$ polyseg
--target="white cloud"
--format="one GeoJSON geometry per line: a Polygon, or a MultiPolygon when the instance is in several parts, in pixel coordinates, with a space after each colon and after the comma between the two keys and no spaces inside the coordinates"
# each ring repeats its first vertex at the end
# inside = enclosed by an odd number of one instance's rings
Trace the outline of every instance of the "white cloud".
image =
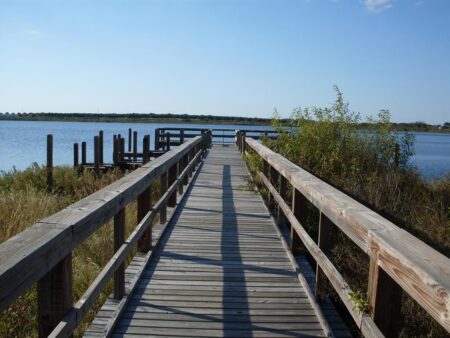
{"type": "Polygon", "coordinates": [[[25,32],[27,35],[36,36],[41,34],[41,31],[34,29],[30,29],[25,32]]]}
{"type": "Polygon", "coordinates": [[[363,3],[369,12],[378,13],[386,10],[392,7],[392,4],[393,0],[363,0],[363,3]]]}

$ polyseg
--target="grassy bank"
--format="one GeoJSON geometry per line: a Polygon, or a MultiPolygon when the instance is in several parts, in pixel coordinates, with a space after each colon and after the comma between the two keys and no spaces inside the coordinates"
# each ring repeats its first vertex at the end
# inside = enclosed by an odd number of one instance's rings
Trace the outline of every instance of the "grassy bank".
{"type": "MultiPolygon", "coordinates": [[[[295,163],[356,199],[413,234],[445,255],[450,257],[450,230],[449,221],[450,175],[437,182],[427,183],[409,161],[413,153],[414,138],[407,134],[400,137],[394,131],[388,111],[383,111],[374,119],[369,119],[366,125],[369,132],[361,132],[358,127],[361,121],[359,115],[352,112],[337,88],[337,97],[335,103],[331,107],[298,109],[293,114],[289,124],[294,130],[289,133],[282,131],[279,117],[274,117],[274,127],[281,131],[278,140],[264,140],[266,145],[295,163]],[[398,152],[395,151],[395,144],[399,145],[398,152]]],[[[353,289],[358,291],[363,304],[366,297],[369,262],[368,257],[335,226],[331,254],[332,261],[353,289]]],[[[401,337],[445,337],[449,335],[435,321],[410,298],[404,294],[402,310],[401,337]]],[[[318,211],[310,205],[307,218],[306,227],[312,238],[317,239],[318,211]]],[[[248,158],[250,169],[263,166],[256,156],[248,158]]],[[[337,295],[330,290],[330,296],[339,302],[337,295]]]]}
{"type": "MultiPolygon", "coordinates": [[[[79,175],[74,169],[67,167],[58,167],[54,169],[54,192],[46,192],[46,169],[35,165],[22,172],[14,171],[0,174],[0,238],[0,242],[4,241],[27,228],[39,220],[60,210],[122,177],[123,173],[119,171],[112,171],[102,175],[98,178],[91,172],[86,171],[79,175]]],[[[73,252],[74,299],[77,301],[113,254],[113,231],[112,222],[109,222],[92,235],[73,252]]],[[[0,314],[0,337],[37,337],[37,312],[36,291],[34,286],[6,310],[0,314]]],[[[93,317],[95,311],[104,301],[112,289],[111,283],[102,294],[76,335],[79,336],[93,317]]],[[[136,223],[136,207],[134,203],[126,207],[126,219],[127,235],[136,223]]]]}

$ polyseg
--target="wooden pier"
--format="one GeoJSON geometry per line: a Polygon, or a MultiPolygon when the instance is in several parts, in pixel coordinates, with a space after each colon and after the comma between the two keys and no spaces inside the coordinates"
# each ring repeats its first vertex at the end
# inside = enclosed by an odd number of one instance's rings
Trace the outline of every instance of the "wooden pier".
{"type": "Polygon", "coordinates": [[[397,337],[402,292],[406,292],[450,333],[450,260],[389,221],[269,149],[243,132],[236,131],[236,144],[214,144],[206,133],[193,137],[155,159],[142,165],[121,179],[61,211],[41,221],[0,245],[0,311],[4,309],[37,282],[39,333],[41,337],[67,337],[72,335],[110,280],[114,280],[114,291],[84,334],[89,337],[337,337],[350,337],[349,332],[324,295],[324,286],[329,285],[335,290],[360,332],[367,337],[397,337]],[[337,227],[370,257],[369,291],[369,312],[359,312],[349,286],[328,257],[329,236],[331,227],[337,227]],[[72,251],[111,218],[114,218],[114,255],[79,300],[74,301],[72,294],[72,251]],[[260,157],[263,164],[257,175],[269,194],[265,202],[248,183],[250,178],[243,158],[249,154],[260,157]],[[302,226],[308,202],[319,210],[318,241],[312,239],[302,226]],[[137,199],[137,225],[128,238],[124,237],[125,207],[137,199]],[[152,190],[159,181],[160,196],[158,201],[152,201],[152,190]],[[317,263],[311,268],[304,257],[305,252],[317,263]],[[135,247],[137,251],[129,264],[124,266],[135,247]]]}

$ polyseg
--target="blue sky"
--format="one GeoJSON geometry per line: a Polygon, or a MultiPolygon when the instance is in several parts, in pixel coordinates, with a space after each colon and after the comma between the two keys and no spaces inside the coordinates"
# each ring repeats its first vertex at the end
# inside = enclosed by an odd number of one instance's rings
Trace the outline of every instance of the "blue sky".
{"type": "Polygon", "coordinates": [[[450,0],[444,0],[273,0],[172,0],[46,1],[0,0],[0,111],[119,112],[191,113],[270,117],[276,107],[283,116],[289,116],[293,108],[300,106],[329,105],[334,99],[333,85],[338,85],[353,109],[364,116],[375,114],[381,109],[390,109],[394,121],[424,121],[435,124],[450,119],[450,0]]]}

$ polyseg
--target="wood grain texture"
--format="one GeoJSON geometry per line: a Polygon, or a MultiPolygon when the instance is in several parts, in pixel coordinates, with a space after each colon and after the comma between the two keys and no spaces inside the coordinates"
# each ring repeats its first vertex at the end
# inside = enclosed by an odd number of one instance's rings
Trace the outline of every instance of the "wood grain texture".
{"type": "Polygon", "coordinates": [[[249,147],[258,154],[282,175],[323,214],[367,254],[373,255],[376,250],[377,264],[450,333],[450,259],[446,257],[410,234],[350,197],[274,152],[253,139],[247,138],[246,142],[249,147]]]}
{"type": "MultiPolygon", "coordinates": [[[[199,171],[167,228],[167,235],[147,265],[137,286],[113,331],[112,336],[128,335],[206,337],[285,337],[324,336],[324,330],[303,288],[275,229],[271,218],[258,195],[246,188],[248,173],[236,147],[214,145],[201,165],[199,171]]],[[[101,327],[101,318],[107,318],[113,309],[105,304],[86,336],[95,336],[96,326],[101,327]]]]}

